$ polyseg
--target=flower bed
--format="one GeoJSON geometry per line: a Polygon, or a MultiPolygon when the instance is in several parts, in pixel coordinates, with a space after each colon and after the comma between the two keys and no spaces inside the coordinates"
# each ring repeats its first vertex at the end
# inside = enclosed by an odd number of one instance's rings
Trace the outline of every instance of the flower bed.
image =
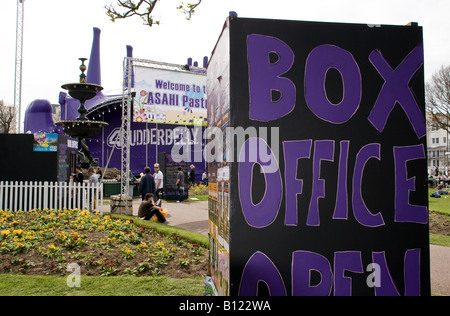
{"type": "Polygon", "coordinates": [[[195,185],[189,188],[189,195],[195,196],[202,195],[209,195],[208,186],[201,184],[195,184],[195,185]]]}
{"type": "Polygon", "coordinates": [[[110,276],[114,275],[159,276],[165,276],[177,278],[196,276],[203,276],[207,273],[208,257],[208,251],[197,244],[189,243],[177,235],[166,236],[149,227],[136,225],[132,220],[113,219],[108,215],[104,216],[86,211],[64,209],[60,210],[43,209],[37,210],[12,212],[0,210],[0,273],[23,273],[41,275],[59,275],[70,274],[66,270],[68,265],[75,263],[81,266],[81,275],[97,275],[110,276]]]}

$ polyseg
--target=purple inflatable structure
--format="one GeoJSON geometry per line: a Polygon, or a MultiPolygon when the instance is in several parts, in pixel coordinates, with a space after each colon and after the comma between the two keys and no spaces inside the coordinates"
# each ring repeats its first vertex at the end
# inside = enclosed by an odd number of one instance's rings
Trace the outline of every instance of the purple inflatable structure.
{"type": "MultiPolygon", "coordinates": [[[[119,134],[122,121],[122,95],[104,95],[101,91],[93,98],[86,101],[87,117],[91,120],[99,120],[107,122],[109,126],[103,129],[99,135],[86,140],[94,160],[98,160],[98,166],[105,167],[110,157],[108,168],[114,168],[121,169],[121,147],[120,140],[116,141],[119,134]]],[[[133,174],[140,174],[146,166],[152,167],[158,160],[159,153],[171,151],[174,143],[174,129],[181,127],[177,125],[131,122],[131,128],[132,138],[130,156],[130,168],[133,174]]],[[[61,108],[60,120],[75,120],[78,116],[79,101],[72,98],[62,91],[59,96],[59,105],[53,106],[46,100],[36,100],[30,103],[25,113],[25,132],[42,132],[63,134],[62,130],[56,126],[52,116],[54,106],[61,108]]],[[[102,31],[98,28],[94,28],[92,48],[87,71],[86,82],[101,85],[101,71],[100,36],[102,31]]],[[[196,180],[200,180],[205,166],[205,161],[192,163],[196,166],[196,180]]],[[[133,57],[133,47],[128,45],[126,49],[126,57],[133,57]]],[[[207,68],[208,60],[206,56],[203,60],[203,67],[207,68]]],[[[194,127],[188,126],[192,138],[194,127]]],[[[192,59],[190,58],[188,63],[192,66],[192,59]]],[[[134,74],[132,73],[131,77],[134,82],[134,74]]]]}
{"type": "Polygon", "coordinates": [[[48,100],[39,99],[31,102],[26,111],[25,116],[24,131],[27,133],[36,133],[41,132],[54,133],[59,131],[59,127],[54,125],[53,112],[53,108],[51,104],[48,100]]]}

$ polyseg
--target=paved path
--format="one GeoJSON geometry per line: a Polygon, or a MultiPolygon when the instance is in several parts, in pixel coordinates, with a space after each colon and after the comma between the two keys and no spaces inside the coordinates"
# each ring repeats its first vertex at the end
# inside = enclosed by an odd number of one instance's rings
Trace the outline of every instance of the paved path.
{"type": "MultiPolygon", "coordinates": [[[[206,201],[174,203],[163,203],[162,207],[168,210],[168,217],[169,225],[179,227],[203,234],[208,234],[208,202],[206,201]]],[[[432,245],[430,247],[430,258],[431,266],[430,270],[431,280],[431,289],[432,293],[443,295],[450,296],[450,247],[444,247],[432,245]]],[[[140,203],[140,199],[133,199],[133,213],[136,217],[140,203]]],[[[105,205],[103,210],[106,212],[110,212],[109,205],[105,205]]]]}
{"type": "Polygon", "coordinates": [[[430,245],[430,261],[431,287],[432,293],[450,296],[450,247],[445,247],[433,245],[430,245]]]}
{"type": "MultiPolygon", "coordinates": [[[[167,220],[169,221],[169,225],[187,229],[199,233],[207,235],[208,233],[208,201],[193,201],[191,202],[184,202],[180,203],[172,202],[163,202],[162,208],[168,210],[167,220]]],[[[137,216],[139,207],[141,200],[140,198],[133,198],[133,215],[137,216]]],[[[104,212],[110,212],[110,205],[106,205],[102,207],[104,212]]]]}

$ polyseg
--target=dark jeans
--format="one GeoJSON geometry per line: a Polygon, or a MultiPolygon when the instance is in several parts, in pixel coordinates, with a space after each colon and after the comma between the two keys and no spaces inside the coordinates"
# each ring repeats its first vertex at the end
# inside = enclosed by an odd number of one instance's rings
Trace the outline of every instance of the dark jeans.
{"type": "Polygon", "coordinates": [[[179,200],[177,201],[181,202],[183,201],[185,197],[184,194],[184,186],[178,186],[178,190],[179,200]]]}
{"type": "MultiPolygon", "coordinates": [[[[155,193],[155,197],[156,196],[158,200],[162,200],[162,199],[164,195],[164,190],[162,187],[161,189],[157,189],[155,193]]],[[[161,206],[161,204],[158,205],[161,206]]]]}
{"type": "Polygon", "coordinates": [[[156,209],[152,209],[144,218],[144,220],[150,220],[155,214],[157,217],[159,222],[163,223],[167,221],[160,211],[156,209]]]}

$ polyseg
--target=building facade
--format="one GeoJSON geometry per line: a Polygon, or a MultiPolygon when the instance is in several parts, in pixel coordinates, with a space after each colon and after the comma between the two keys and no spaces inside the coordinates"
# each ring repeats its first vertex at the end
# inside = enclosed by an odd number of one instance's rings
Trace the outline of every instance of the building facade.
{"type": "Polygon", "coordinates": [[[427,122],[427,145],[428,159],[427,163],[428,169],[428,174],[435,176],[441,173],[448,176],[449,158],[449,153],[448,132],[440,127],[435,123],[428,119],[427,122]]]}

